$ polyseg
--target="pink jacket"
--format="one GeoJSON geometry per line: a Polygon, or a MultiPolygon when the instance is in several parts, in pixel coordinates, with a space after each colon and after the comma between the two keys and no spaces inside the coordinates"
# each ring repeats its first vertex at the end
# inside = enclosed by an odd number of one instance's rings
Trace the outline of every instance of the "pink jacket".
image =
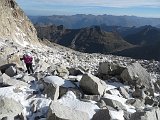
{"type": "Polygon", "coordinates": [[[27,63],[32,63],[33,58],[31,56],[25,55],[23,57],[24,62],[27,63]]]}

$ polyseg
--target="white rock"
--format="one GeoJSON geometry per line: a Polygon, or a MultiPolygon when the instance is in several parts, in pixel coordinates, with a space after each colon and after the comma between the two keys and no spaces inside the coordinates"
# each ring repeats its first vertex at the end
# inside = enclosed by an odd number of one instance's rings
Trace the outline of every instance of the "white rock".
{"type": "MultiPolygon", "coordinates": [[[[73,92],[70,91],[60,99],[55,102],[52,102],[51,106],[49,107],[51,108],[49,113],[48,116],[48,117],[50,116],[54,117],[51,115],[55,114],[56,117],[64,119],[75,120],[87,120],[91,119],[96,112],[94,111],[99,109],[99,107],[98,106],[92,103],[88,102],[84,102],[77,99],[76,98],[76,97],[73,92]]],[[[52,119],[47,119],[50,120],[52,119]]]]}

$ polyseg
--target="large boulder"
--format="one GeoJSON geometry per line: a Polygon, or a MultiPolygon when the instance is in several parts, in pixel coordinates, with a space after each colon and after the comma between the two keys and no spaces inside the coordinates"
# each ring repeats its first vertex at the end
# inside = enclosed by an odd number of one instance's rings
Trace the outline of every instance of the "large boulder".
{"type": "Polygon", "coordinates": [[[25,86],[29,87],[30,85],[22,81],[21,81],[14,79],[13,79],[4,73],[1,77],[0,82],[1,85],[4,86],[25,86]]]}
{"type": "Polygon", "coordinates": [[[49,111],[47,120],[89,120],[89,118],[88,114],[82,111],[75,110],[72,108],[66,106],[59,103],[52,102],[51,107],[50,105],[50,109],[49,111]]]}
{"type": "Polygon", "coordinates": [[[14,119],[16,116],[21,114],[23,110],[23,106],[19,103],[16,101],[12,99],[6,98],[0,98],[0,119],[5,118],[7,118],[9,120],[14,120],[14,119]]]}
{"type": "Polygon", "coordinates": [[[88,102],[84,102],[77,99],[76,98],[76,97],[73,92],[70,91],[60,99],[54,102],[53,101],[51,105],[50,106],[50,111],[49,109],[47,120],[54,120],[56,118],[57,118],[56,120],[87,120],[91,119],[96,112],[94,111],[97,110],[98,112],[99,107],[96,105],[92,103],[88,102]]]}
{"type": "Polygon", "coordinates": [[[92,120],[110,120],[111,118],[110,114],[108,109],[102,109],[97,112],[96,113],[93,117],[92,120]]]}
{"type": "Polygon", "coordinates": [[[77,76],[78,75],[82,75],[83,74],[83,70],[82,72],[79,68],[69,68],[69,75],[77,76]]]}
{"type": "Polygon", "coordinates": [[[86,94],[97,95],[103,95],[105,90],[106,84],[105,82],[94,76],[90,74],[84,74],[81,80],[80,81],[80,88],[82,88],[82,89],[86,94]]]}
{"type": "Polygon", "coordinates": [[[146,90],[151,94],[149,95],[153,95],[153,84],[151,83],[151,79],[149,74],[146,70],[146,69],[142,67],[139,63],[134,63],[128,66],[127,67],[123,72],[122,71],[121,77],[123,80],[124,81],[128,83],[130,85],[137,87],[137,86],[140,87],[145,87],[145,91],[146,90]]]}
{"type": "Polygon", "coordinates": [[[12,66],[15,67],[17,65],[13,63],[8,63],[10,64],[3,64],[1,67],[0,65],[0,70],[2,73],[6,73],[5,72],[8,68],[12,66]]]}
{"type": "Polygon", "coordinates": [[[130,120],[160,120],[160,109],[158,108],[153,108],[149,109],[145,109],[140,111],[138,111],[131,115],[131,116],[130,120]]]}
{"type": "Polygon", "coordinates": [[[15,76],[17,73],[17,71],[15,67],[11,66],[9,68],[5,70],[5,74],[6,74],[11,77],[15,76]]]}
{"type": "Polygon", "coordinates": [[[101,74],[114,76],[118,75],[119,76],[125,68],[126,67],[124,67],[121,65],[117,63],[111,62],[100,62],[99,64],[98,73],[101,74]]]}
{"type": "Polygon", "coordinates": [[[48,76],[43,79],[45,80],[42,80],[42,84],[44,85],[44,89],[43,94],[44,94],[48,95],[46,96],[49,97],[53,100],[57,100],[59,96],[59,93],[62,93],[58,91],[60,91],[60,86],[67,88],[72,88],[76,86],[74,85],[69,81],[63,79],[57,76],[48,76]]]}

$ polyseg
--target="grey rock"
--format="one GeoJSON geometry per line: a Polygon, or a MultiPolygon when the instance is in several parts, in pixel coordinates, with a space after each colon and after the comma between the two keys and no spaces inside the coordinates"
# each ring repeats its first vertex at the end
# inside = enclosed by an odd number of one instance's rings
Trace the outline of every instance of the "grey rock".
{"type": "Polygon", "coordinates": [[[1,84],[3,84],[5,86],[25,86],[29,87],[30,85],[24,82],[19,80],[13,79],[4,73],[2,76],[2,80],[3,79],[1,84]]]}
{"type": "Polygon", "coordinates": [[[36,68],[35,72],[42,72],[47,71],[48,67],[49,67],[51,66],[47,63],[43,61],[39,61],[41,62],[38,64],[37,70],[36,68]]]}
{"type": "Polygon", "coordinates": [[[132,92],[132,97],[137,98],[144,99],[146,96],[143,90],[138,88],[137,87],[133,93],[132,92]]]}
{"type": "Polygon", "coordinates": [[[145,106],[144,101],[145,100],[135,99],[128,99],[126,102],[126,104],[134,106],[136,109],[140,109],[145,106]]]}
{"type": "Polygon", "coordinates": [[[109,115],[109,110],[107,109],[102,109],[98,111],[97,111],[95,115],[93,116],[92,120],[110,120],[111,118],[110,113],[109,115]]]}
{"type": "Polygon", "coordinates": [[[125,68],[117,63],[109,62],[103,62],[99,63],[98,73],[100,74],[111,75],[113,76],[120,75],[125,68]]]}
{"type": "Polygon", "coordinates": [[[56,69],[56,65],[52,65],[47,68],[47,72],[52,75],[57,75],[56,69]]]}
{"type": "Polygon", "coordinates": [[[36,80],[35,77],[27,75],[26,75],[22,78],[22,82],[23,81],[27,83],[31,83],[29,82],[34,81],[36,80]]]}
{"type": "Polygon", "coordinates": [[[13,63],[9,63],[11,64],[4,64],[1,66],[0,67],[1,72],[2,74],[5,73],[5,72],[8,68],[12,66],[15,67],[17,65],[13,63]]]}
{"type": "Polygon", "coordinates": [[[78,75],[82,75],[84,73],[82,72],[81,71],[81,70],[77,68],[69,68],[69,75],[77,76],[78,75]]]}
{"type": "Polygon", "coordinates": [[[58,66],[56,69],[58,77],[59,76],[64,78],[68,77],[69,73],[69,72],[65,66],[63,65],[58,66]]]}
{"type": "MultiPolygon", "coordinates": [[[[53,100],[57,100],[59,96],[65,94],[66,90],[67,92],[69,87],[69,89],[71,88],[75,88],[75,86],[72,82],[61,78],[57,76],[46,76],[44,79],[43,78],[39,84],[43,84],[43,88],[44,88],[43,94],[45,94],[53,100]],[[62,88],[67,88],[65,89],[62,88]],[[61,88],[61,92],[60,90],[61,88]]],[[[73,89],[72,90],[78,93],[76,94],[79,94],[79,92],[77,92],[78,90],[77,91],[73,89]]]]}
{"type": "Polygon", "coordinates": [[[3,117],[7,117],[7,119],[14,119],[14,117],[18,115],[19,113],[20,115],[23,110],[23,106],[19,103],[12,99],[6,98],[0,98],[0,119],[4,118],[3,119],[5,118],[3,117]]]}
{"type": "Polygon", "coordinates": [[[105,104],[112,107],[117,110],[123,109],[121,110],[126,110],[126,109],[122,104],[122,103],[117,100],[110,99],[108,98],[102,98],[104,97],[100,98],[105,102],[105,104]]]}
{"type": "Polygon", "coordinates": [[[54,101],[58,99],[59,95],[59,86],[55,84],[49,83],[44,82],[43,85],[44,85],[44,89],[43,94],[45,94],[48,96],[46,97],[50,97],[53,101],[54,99],[54,101]]]}
{"type": "Polygon", "coordinates": [[[154,99],[150,97],[147,96],[145,99],[145,105],[151,105],[151,107],[154,103],[154,99]]]}
{"type": "Polygon", "coordinates": [[[46,74],[45,74],[42,72],[35,72],[33,76],[35,79],[39,81],[44,78],[46,74]]]}
{"type": "Polygon", "coordinates": [[[126,120],[130,120],[131,116],[133,113],[129,112],[125,110],[124,111],[124,119],[126,120]]]}
{"type": "Polygon", "coordinates": [[[127,99],[131,96],[129,94],[124,87],[120,87],[119,90],[122,96],[127,99]]]}
{"type": "Polygon", "coordinates": [[[69,91],[71,91],[75,94],[77,99],[81,99],[82,98],[82,94],[79,89],[75,88],[68,88],[61,86],[59,88],[59,96],[60,98],[64,95],[69,91]]]}
{"type": "Polygon", "coordinates": [[[145,69],[138,63],[134,63],[128,66],[127,67],[123,72],[122,71],[121,78],[124,80],[122,81],[126,81],[129,85],[136,86],[145,87],[145,90],[149,92],[150,94],[150,95],[154,96],[153,88],[153,84],[151,83],[151,79],[149,73],[145,70],[147,69],[145,69]]]}
{"type": "MultiPolygon", "coordinates": [[[[3,65],[7,64],[7,62],[5,58],[3,57],[5,56],[0,55],[0,61],[1,59],[0,64],[0,66],[4,66],[3,65]]],[[[1,67],[0,68],[1,71],[1,67]]]]}
{"type": "Polygon", "coordinates": [[[0,26],[4,26],[0,28],[0,36],[8,39],[12,38],[13,41],[22,44],[26,44],[26,43],[35,45],[39,45],[40,44],[37,37],[37,33],[33,25],[24,13],[22,9],[19,7],[15,1],[16,0],[1,0],[0,5],[0,10],[1,12],[0,17],[1,21],[0,22],[0,26]],[[19,33],[22,35],[17,35],[17,33],[19,33]]]}
{"type": "Polygon", "coordinates": [[[106,83],[98,78],[90,74],[84,74],[81,80],[80,81],[80,88],[82,88],[82,89],[86,94],[97,95],[103,95],[105,90],[105,87],[106,83]]]}
{"type": "Polygon", "coordinates": [[[106,102],[105,104],[104,100],[100,99],[101,100],[97,102],[97,105],[102,109],[107,107],[106,102]]]}
{"type": "Polygon", "coordinates": [[[95,101],[97,102],[100,101],[101,98],[100,95],[85,95],[84,94],[83,99],[95,101]]]}
{"type": "Polygon", "coordinates": [[[47,117],[48,115],[47,120],[89,120],[89,115],[86,113],[81,111],[75,110],[66,106],[65,106],[59,103],[53,102],[52,102],[50,106],[50,107],[47,117]]]}
{"type": "Polygon", "coordinates": [[[156,82],[160,87],[160,81],[159,78],[156,82]]]}
{"type": "Polygon", "coordinates": [[[141,111],[138,111],[132,114],[130,120],[160,120],[160,109],[158,108],[152,108],[147,110],[145,109],[141,111]]]}
{"type": "Polygon", "coordinates": [[[154,84],[155,92],[158,92],[156,93],[160,92],[160,83],[158,79],[155,83],[152,84],[154,84]]]}

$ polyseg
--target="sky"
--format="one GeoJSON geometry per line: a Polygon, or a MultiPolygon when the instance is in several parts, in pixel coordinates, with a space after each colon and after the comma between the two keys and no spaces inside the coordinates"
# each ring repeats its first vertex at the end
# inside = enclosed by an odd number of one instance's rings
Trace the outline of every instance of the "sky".
{"type": "Polygon", "coordinates": [[[84,14],[103,15],[103,14],[112,15],[117,15],[115,16],[124,15],[145,17],[160,18],[160,0],[16,0],[16,1],[24,11],[27,15],[38,16],[60,15],[67,15],[84,14]]]}

